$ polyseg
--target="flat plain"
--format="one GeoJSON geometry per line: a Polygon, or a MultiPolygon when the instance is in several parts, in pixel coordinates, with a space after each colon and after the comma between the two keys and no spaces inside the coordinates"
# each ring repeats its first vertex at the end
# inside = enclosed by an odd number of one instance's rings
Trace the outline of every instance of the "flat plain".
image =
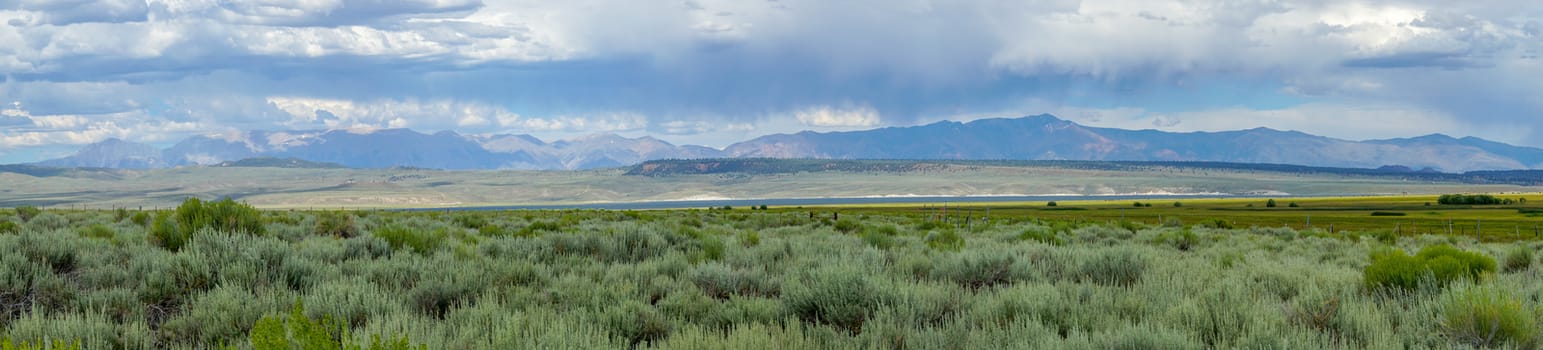
{"type": "Polygon", "coordinates": [[[0,206],[32,205],[65,208],[170,208],[188,197],[209,198],[231,197],[261,208],[412,208],[560,204],[717,199],[802,198],[884,196],[1081,195],[1141,194],[1276,195],[1324,196],[1414,194],[1539,192],[1536,186],[1423,181],[1395,176],[1370,176],[1162,166],[1143,166],[1112,170],[1050,165],[1030,166],[940,163],[907,171],[823,171],[762,174],[745,173],[687,174],[663,176],[627,175],[628,169],[577,171],[448,171],[421,169],[302,169],[259,167],[191,167],[149,170],[70,170],[38,176],[14,172],[0,172],[0,206]]]}

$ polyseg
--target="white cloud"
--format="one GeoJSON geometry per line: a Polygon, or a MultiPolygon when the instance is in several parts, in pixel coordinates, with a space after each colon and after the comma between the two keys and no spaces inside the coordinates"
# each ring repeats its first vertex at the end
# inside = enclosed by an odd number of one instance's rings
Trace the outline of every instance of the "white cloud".
{"type": "Polygon", "coordinates": [[[0,99],[24,101],[38,115],[3,119],[7,137],[74,142],[109,134],[149,140],[148,125],[203,129],[404,127],[471,132],[652,132],[714,140],[766,131],[833,130],[1047,112],[1089,122],[1135,120],[1128,127],[1192,130],[1268,125],[1351,138],[1387,137],[1444,130],[1539,145],[1543,131],[1535,126],[1543,101],[1523,92],[1543,90],[1543,4],[1533,1],[1325,0],[1056,0],[1052,1],[798,0],[696,0],[683,2],[502,0],[294,0],[226,1],[190,0],[0,1],[0,99]],[[1301,100],[1269,107],[1217,101],[1156,107],[1129,101],[1130,89],[1180,82],[1244,85],[1301,100]]]}
{"type": "Polygon", "coordinates": [[[545,132],[579,133],[632,131],[646,128],[649,119],[642,114],[627,112],[614,112],[556,115],[548,117],[526,117],[501,107],[479,102],[460,101],[447,99],[424,100],[414,99],[379,99],[363,101],[276,96],[267,99],[272,106],[288,115],[287,127],[300,129],[311,128],[350,129],[373,128],[413,128],[425,130],[460,130],[473,133],[490,132],[545,132]]]}
{"type": "Polygon", "coordinates": [[[816,106],[799,110],[793,113],[794,118],[805,126],[820,127],[869,127],[878,125],[880,121],[879,113],[871,107],[849,107],[845,108],[828,106],[816,106]]]}

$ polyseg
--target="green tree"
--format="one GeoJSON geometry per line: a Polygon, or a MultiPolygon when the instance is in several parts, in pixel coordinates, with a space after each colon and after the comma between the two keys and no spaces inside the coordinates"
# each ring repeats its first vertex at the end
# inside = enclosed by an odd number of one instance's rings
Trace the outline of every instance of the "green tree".
{"type": "Polygon", "coordinates": [[[1266,203],[1266,207],[1271,208],[1277,207],[1277,204],[1275,200],[1273,199],[1268,199],[1266,203]]]}

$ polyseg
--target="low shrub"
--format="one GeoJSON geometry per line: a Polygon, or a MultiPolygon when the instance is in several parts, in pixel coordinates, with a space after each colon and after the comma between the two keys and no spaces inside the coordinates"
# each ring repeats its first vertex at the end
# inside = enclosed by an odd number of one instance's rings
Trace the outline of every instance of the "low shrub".
{"type": "Polygon", "coordinates": [[[1178,229],[1176,230],[1167,230],[1159,234],[1154,237],[1152,243],[1159,245],[1169,246],[1181,251],[1188,251],[1200,243],[1197,235],[1191,231],[1186,229],[1178,229]]]}
{"type": "Polygon", "coordinates": [[[701,248],[701,252],[699,261],[717,261],[723,259],[727,245],[719,237],[712,235],[704,235],[698,239],[701,248]]]}
{"type": "Polygon", "coordinates": [[[944,229],[939,231],[933,231],[927,234],[924,238],[924,242],[930,247],[934,249],[943,250],[957,251],[963,248],[965,244],[964,239],[954,229],[944,229]]]}
{"type": "Polygon", "coordinates": [[[764,297],[777,296],[781,294],[781,286],[777,280],[758,270],[744,270],[734,269],[721,263],[712,262],[696,266],[686,272],[686,278],[699,288],[704,294],[715,299],[726,300],[734,296],[741,296],[764,297]]]}
{"type": "Polygon", "coordinates": [[[323,211],[317,213],[315,217],[316,224],[314,231],[315,235],[331,236],[343,238],[350,238],[358,235],[358,228],[353,215],[346,212],[334,211],[323,211]]]}
{"type": "Polygon", "coordinates": [[[32,218],[36,217],[42,213],[42,210],[33,206],[28,206],[24,205],[15,207],[14,210],[18,218],[24,223],[29,222],[32,218]]]}
{"type": "Polygon", "coordinates": [[[8,220],[0,219],[0,234],[14,234],[19,233],[21,229],[20,226],[13,222],[8,220]]]}
{"type": "Polygon", "coordinates": [[[115,231],[111,228],[103,224],[94,224],[94,225],[83,227],[77,230],[77,234],[82,237],[96,238],[101,239],[112,239],[115,235],[115,231]]]}
{"type": "Polygon", "coordinates": [[[1384,217],[1393,216],[1407,216],[1407,214],[1402,212],[1393,212],[1379,211],[1375,211],[1370,214],[1372,216],[1380,216],[1384,217]]]}
{"type": "Polygon", "coordinates": [[[1451,339],[1460,343],[1477,347],[1495,347],[1506,345],[1516,348],[1534,348],[1539,330],[1534,309],[1516,298],[1508,295],[1498,288],[1490,286],[1470,286],[1452,292],[1442,300],[1441,328],[1451,339]]]}
{"type": "Polygon", "coordinates": [[[528,237],[537,235],[543,233],[551,233],[560,232],[562,226],[556,222],[548,221],[535,221],[522,228],[519,235],[523,237],[528,237]]]}
{"type": "Polygon", "coordinates": [[[175,209],[175,224],[178,230],[187,236],[201,229],[208,228],[223,232],[238,232],[259,235],[263,234],[265,229],[261,219],[263,214],[256,209],[246,204],[237,202],[227,197],[218,201],[206,202],[202,201],[197,198],[189,198],[175,209]]]}
{"type": "Polygon", "coordinates": [[[833,228],[839,232],[844,233],[852,233],[862,228],[862,224],[852,219],[841,219],[834,222],[833,228]]]}
{"type": "Polygon", "coordinates": [[[1382,290],[1396,289],[1410,291],[1424,287],[1426,282],[1434,283],[1432,287],[1444,287],[1455,281],[1462,279],[1477,281],[1486,273],[1494,273],[1496,265],[1494,259],[1479,253],[1462,251],[1447,245],[1427,246],[1414,256],[1410,256],[1400,250],[1378,252],[1371,255],[1371,263],[1363,272],[1363,282],[1369,289],[1382,290]]]}
{"type": "Polygon", "coordinates": [[[297,300],[294,307],[287,317],[272,315],[261,318],[252,327],[249,336],[249,343],[255,350],[286,350],[293,349],[338,350],[343,349],[356,350],[396,350],[427,349],[427,345],[414,345],[407,336],[383,338],[379,335],[371,335],[371,342],[359,343],[349,336],[348,327],[325,316],[319,319],[307,318],[303,304],[297,300]]]}
{"type": "Polygon", "coordinates": [[[1012,267],[1016,261],[1015,257],[1004,252],[996,251],[986,252],[970,251],[957,254],[937,264],[931,272],[935,278],[950,281],[968,289],[976,290],[1012,283],[1012,267]]]}
{"type": "Polygon", "coordinates": [[[393,250],[399,251],[409,249],[420,254],[429,255],[440,248],[448,235],[444,230],[437,230],[431,231],[411,228],[400,225],[394,224],[375,229],[371,234],[387,242],[393,250]]]}
{"type": "Polygon", "coordinates": [[[1508,250],[1504,259],[1504,271],[1509,272],[1515,272],[1524,271],[1530,268],[1534,259],[1534,254],[1531,248],[1521,245],[1517,245],[1508,250]]]}
{"type": "Polygon", "coordinates": [[[870,231],[865,231],[860,236],[864,243],[875,248],[885,250],[892,248],[896,245],[896,239],[891,235],[887,235],[882,233],[870,231]]]}
{"type": "Polygon", "coordinates": [[[614,336],[627,340],[632,348],[638,348],[642,345],[648,345],[668,337],[674,328],[673,322],[662,314],[655,308],[636,301],[628,301],[618,307],[610,308],[603,316],[606,325],[614,336]]]}
{"type": "Polygon", "coordinates": [[[886,300],[879,289],[864,277],[864,273],[855,269],[846,267],[833,267],[814,271],[805,275],[787,287],[782,295],[783,302],[789,312],[801,320],[813,324],[828,325],[845,332],[852,334],[860,333],[864,324],[886,300]]]}
{"type": "MultiPolygon", "coordinates": [[[[1454,266],[1462,268],[1453,270],[1454,275],[1450,276],[1452,280],[1463,276],[1476,281],[1485,273],[1492,273],[1496,271],[1497,263],[1494,259],[1482,253],[1463,251],[1448,245],[1441,245],[1427,246],[1417,253],[1416,257],[1429,262],[1442,258],[1451,258],[1454,266]]],[[[1437,274],[1438,279],[1447,277],[1437,274]]]]}
{"type": "Polygon", "coordinates": [[[451,221],[459,226],[469,229],[478,229],[491,224],[485,216],[473,213],[463,213],[453,217],[451,221]]]}
{"type": "Polygon", "coordinates": [[[1083,261],[1080,266],[1079,276],[1080,280],[1108,286],[1129,287],[1139,282],[1142,278],[1147,268],[1148,262],[1140,253],[1130,249],[1112,249],[1102,251],[1090,258],[1083,261]]]}
{"type": "Polygon", "coordinates": [[[1212,218],[1214,219],[1208,219],[1194,225],[1194,226],[1199,227],[1217,229],[1232,229],[1234,228],[1231,222],[1223,219],[1212,218]]]}
{"type": "Polygon", "coordinates": [[[35,231],[44,231],[68,229],[70,226],[70,220],[64,216],[50,212],[45,212],[32,218],[24,225],[35,231]]]}
{"type": "Polygon", "coordinates": [[[152,217],[150,213],[145,211],[135,211],[130,217],[130,221],[135,224],[140,226],[144,226],[149,224],[152,217]]]}
{"type": "Polygon", "coordinates": [[[1034,241],[1052,245],[1063,245],[1065,242],[1054,230],[1046,228],[1031,228],[1023,231],[1018,235],[1018,240],[1029,241],[1034,241]]]}

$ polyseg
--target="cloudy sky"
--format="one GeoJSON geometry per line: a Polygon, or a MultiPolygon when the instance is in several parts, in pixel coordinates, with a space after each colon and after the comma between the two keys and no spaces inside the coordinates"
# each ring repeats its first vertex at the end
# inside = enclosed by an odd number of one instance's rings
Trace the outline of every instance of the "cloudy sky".
{"type": "Polygon", "coordinates": [[[604,132],[634,136],[648,134],[673,142],[719,146],[762,134],[803,130],[842,130],[1048,113],[1089,125],[1179,131],[1241,129],[1262,126],[1354,139],[1415,136],[1438,132],[1543,147],[1543,3],[1531,0],[1476,1],[1192,0],[738,0],[637,1],[633,0],[0,0],[0,164],[67,155],[82,145],[112,137],[164,146],[192,134],[250,130],[405,127],[427,132],[526,133],[549,139],[604,132]]]}

